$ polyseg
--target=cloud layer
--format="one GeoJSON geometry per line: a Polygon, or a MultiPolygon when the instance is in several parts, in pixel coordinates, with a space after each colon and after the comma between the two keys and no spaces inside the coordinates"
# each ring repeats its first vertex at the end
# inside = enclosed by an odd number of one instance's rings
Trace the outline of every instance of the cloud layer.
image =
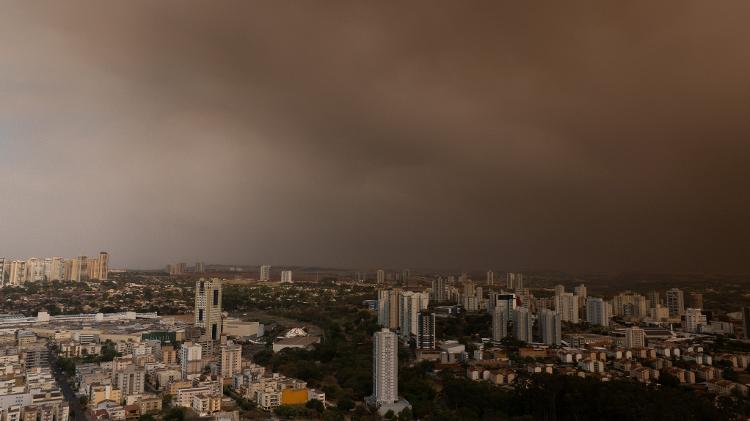
{"type": "Polygon", "coordinates": [[[251,263],[515,269],[745,271],[750,250],[750,164],[750,48],[750,6],[745,2],[631,2],[627,4],[483,2],[231,2],[7,2],[0,11],[0,256],[71,255],[109,249],[117,266],[155,267],[174,260],[251,263]]]}

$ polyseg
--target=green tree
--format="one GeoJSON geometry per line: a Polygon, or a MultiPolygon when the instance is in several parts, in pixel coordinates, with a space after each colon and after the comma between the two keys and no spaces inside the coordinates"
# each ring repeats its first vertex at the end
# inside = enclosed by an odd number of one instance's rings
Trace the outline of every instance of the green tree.
{"type": "Polygon", "coordinates": [[[349,411],[355,407],[355,403],[349,396],[345,396],[339,400],[337,404],[337,408],[343,411],[349,411]]]}
{"type": "Polygon", "coordinates": [[[320,401],[316,399],[312,399],[307,402],[305,406],[309,409],[316,411],[321,414],[324,410],[324,404],[320,401]]]}

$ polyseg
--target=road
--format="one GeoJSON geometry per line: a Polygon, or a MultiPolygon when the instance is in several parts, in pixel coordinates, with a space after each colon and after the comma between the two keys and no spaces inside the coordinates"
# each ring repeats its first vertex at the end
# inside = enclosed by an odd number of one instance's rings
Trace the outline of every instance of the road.
{"type": "Polygon", "coordinates": [[[65,398],[68,402],[70,409],[70,413],[74,415],[69,421],[93,421],[93,419],[81,404],[75,393],[69,384],[67,378],[60,368],[57,364],[57,357],[50,355],[51,368],[58,384],[65,398]]]}

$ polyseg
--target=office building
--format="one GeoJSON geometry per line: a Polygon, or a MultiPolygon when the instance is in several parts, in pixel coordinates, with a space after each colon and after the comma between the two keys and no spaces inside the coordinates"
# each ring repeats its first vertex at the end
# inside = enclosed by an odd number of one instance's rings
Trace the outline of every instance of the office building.
{"type": "Polygon", "coordinates": [[[571,293],[562,292],[554,296],[555,309],[561,317],[561,320],[565,322],[575,323],[579,323],[578,298],[571,293]]]}
{"type": "Polygon", "coordinates": [[[284,283],[293,283],[292,272],[291,270],[284,270],[282,271],[281,272],[281,282],[284,283]]]}
{"type": "Polygon", "coordinates": [[[669,313],[669,317],[679,317],[683,315],[685,306],[684,299],[684,294],[682,290],[675,288],[667,290],[666,295],[667,306],[669,313]]]}
{"type": "Polygon", "coordinates": [[[418,320],[418,325],[416,345],[418,349],[433,350],[436,348],[435,321],[435,314],[427,311],[423,311],[419,313],[418,320]]]}
{"type": "Polygon", "coordinates": [[[377,406],[393,404],[398,401],[398,342],[396,334],[385,328],[384,328],[374,334],[373,365],[373,391],[372,400],[377,406]]]}
{"type": "Polygon", "coordinates": [[[538,319],[539,323],[540,338],[542,343],[555,346],[561,344],[561,316],[555,311],[547,309],[543,309],[539,313],[538,319]]]}
{"type": "Polygon", "coordinates": [[[533,338],[532,333],[533,324],[530,311],[524,307],[517,307],[514,311],[513,323],[514,337],[518,340],[524,342],[532,342],[533,338]]]}
{"type": "Polygon", "coordinates": [[[588,323],[592,325],[605,326],[609,326],[609,320],[611,317],[610,305],[601,298],[590,297],[587,299],[586,312],[586,319],[588,323]]]}
{"type": "Polygon", "coordinates": [[[488,286],[494,285],[494,273],[492,270],[488,270],[486,274],[486,282],[488,286]]]}
{"type": "Polygon", "coordinates": [[[206,336],[212,340],[218,340],[221,334],[222,320],[221,321],[222,305],[222,283],[220,279],[212,277],[209,281],[202,278],[196,282],[195,293],[195,326],[201,328],[206,336]]]}
{"type": "Polygon", "coordinates": [[[266,282],[270,281],[270,277],[271,267],[270,265],[261,265],[259,271],[259,280],[265,282],[266,282]]]}

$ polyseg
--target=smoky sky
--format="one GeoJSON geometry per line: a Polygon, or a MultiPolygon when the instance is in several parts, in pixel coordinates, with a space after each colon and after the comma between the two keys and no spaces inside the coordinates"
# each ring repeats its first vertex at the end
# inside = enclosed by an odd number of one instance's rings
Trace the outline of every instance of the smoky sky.
{"type": "Polygon", "coordinates": [[[109,250],[115,267],[159,267],[168,262],[314,264],[356,268],[407,267],[514,270],[541,268],[583,270],[747,271],[750,243],[750,3],[742,1],[545,2],[219,1],[36,2],[6,1],[0,7],[0,255],[19,257],[88,254],[109,250]]]}

